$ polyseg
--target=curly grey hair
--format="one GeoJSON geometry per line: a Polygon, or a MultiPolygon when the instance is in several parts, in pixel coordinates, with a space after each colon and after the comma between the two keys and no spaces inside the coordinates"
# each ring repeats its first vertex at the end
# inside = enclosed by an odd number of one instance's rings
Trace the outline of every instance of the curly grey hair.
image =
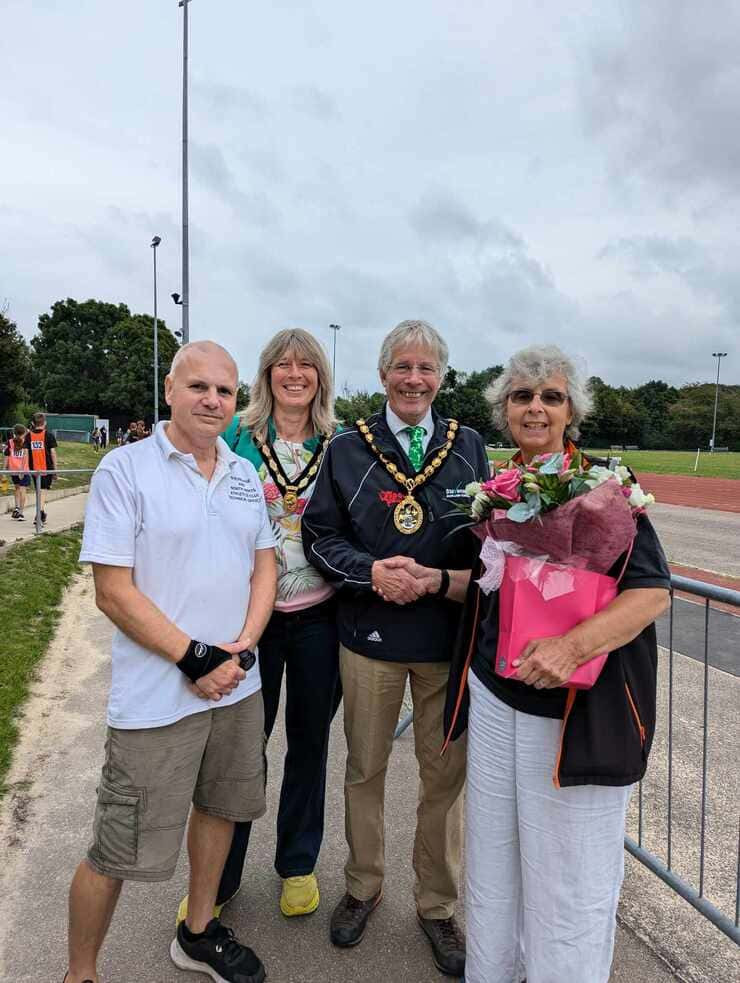
{"type": "Polygon", "coordinates": [[[447,345],[437,330],[428,322],[421,320],[403,320],[384,339],[381,348],[378,363],[379,373],[386,374],[390,368],[394,351],[403,346],[416,345],[427,348],[434,353],[439,365],[439,372],[440,378],[444,377],[447,368],[449,353],[447,345]]]}
{"type": "Polygon", "coordinates": [[[513,382],[540,385],[552,375],[561,375],[566,379],[572,415],[572,419],[564,432],[569,439],[577,440],[580,434],[580,425],[593,408],[593,400],[587,381],[583,379],[572,359],[555,345],[528,346],[514,354],[510,359],[504,371],[488,388],[485,395],[491,408],[494,425],[503,433],[510,435],[506,411],[508,396],[514,387],[513,382]]]}

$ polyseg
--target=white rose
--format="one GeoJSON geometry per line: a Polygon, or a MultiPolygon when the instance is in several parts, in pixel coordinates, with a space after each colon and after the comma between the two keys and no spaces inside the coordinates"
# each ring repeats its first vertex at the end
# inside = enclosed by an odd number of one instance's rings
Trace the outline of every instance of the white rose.
{"type": "Polygon", "coordinates": [[[644,492],[638,482],[631,486],[631,492],[628,501],[631,507],[636,508],[645,508],[655,502],[654,495],[644,492]]]}
{"type": "Polygon", "coordinates": [[[626,482],[631,480],[631,476],[629,470],[626,466],[618,465],[614,468],[614,472],[619,480],[621,484],[625,484],[626,482]]]}
{"type": "Polygon", "coordinates": [[[481,483],[477,482],[471,482],[465,486],[465,494],[472,498],[477,495],[481,490],[481,483]]]}
{"type": "Polygon", "coordinates": [[[605,467],[597,465],[593,465],[588,471],[585,476],[586,483],[593,489],[608,480],[613,480],[616,476],[614,472],[605,467]]]}

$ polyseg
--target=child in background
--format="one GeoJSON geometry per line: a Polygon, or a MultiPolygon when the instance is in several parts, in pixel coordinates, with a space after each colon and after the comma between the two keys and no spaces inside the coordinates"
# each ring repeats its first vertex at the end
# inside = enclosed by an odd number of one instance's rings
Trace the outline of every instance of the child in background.
{"type": "Polygon", "coordinates": [[[13,434],[9,439],[6,449],[6,459],[5,468],[13,472],[11,478],[14,488],[15,507],[12,513],[12,518],[21,521],[25,520],[24,511],[26,503],[27,488],[30,484],[30,477],[28,473],[28,451],[25,440],[27,432],[26,428],[21,424],[14,426],[13,434]]]}

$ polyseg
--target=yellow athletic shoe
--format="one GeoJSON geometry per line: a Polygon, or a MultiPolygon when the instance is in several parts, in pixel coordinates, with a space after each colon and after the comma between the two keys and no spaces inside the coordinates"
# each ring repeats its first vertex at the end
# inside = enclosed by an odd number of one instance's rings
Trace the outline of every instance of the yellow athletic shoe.
{"type": "Polygon", "coordinates": [[[308,875],[290,877],[283,880],[283,887],[280,902],[281,912],[287,917],[310,914],[316,910],[320,901],[320,894],[316,876],[312,873],[308,875]]]}
{"type": "MultiPolygon", "coordinates": [[[[181,900],[176,917],[176,927],[186,919],[188,911],[188,894],[181,900]]],[[[238,892],[238,889],[231,898],[219,905],[215,905],[213,911],[213,918],[220,918],[220,915],[225,905],[229,903],[238,892]]]]}

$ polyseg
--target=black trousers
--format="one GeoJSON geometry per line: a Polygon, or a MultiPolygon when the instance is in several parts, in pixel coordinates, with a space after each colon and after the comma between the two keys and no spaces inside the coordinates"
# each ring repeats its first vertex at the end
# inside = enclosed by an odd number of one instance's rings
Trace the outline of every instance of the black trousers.
{"type": "MultiPolygon", "coordinates": [[[[274,612],[259,644],[260,667],[265,714],[265,735],[269,738],[276,720],[284,673],[286,680],[286,701],[285,714],[287,745],[277,823],[275,867],[281,878],[308,874],[314,870],[323,837],[326,767],[330,726],[341,699],[341,685],[339,679],[335,599],[331,598],[313,607],[292,613],[274,612]]],[[[235,894],[241,882],[252,823],[237,823],[217,894],[217,903],[221,904],[235,894]]]]}

